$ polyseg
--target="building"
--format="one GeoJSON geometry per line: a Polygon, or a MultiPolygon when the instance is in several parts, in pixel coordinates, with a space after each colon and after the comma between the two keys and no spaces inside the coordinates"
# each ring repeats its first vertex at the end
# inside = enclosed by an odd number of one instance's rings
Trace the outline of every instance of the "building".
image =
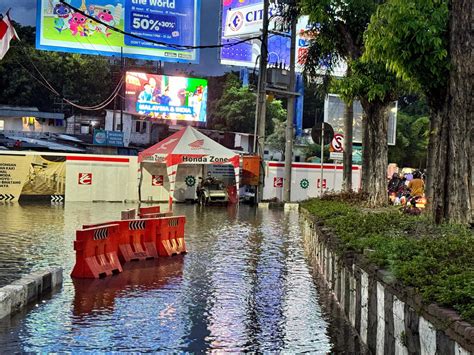
{"type": "Polygon", "coordinates": [[[26,133],[32,133],[33,137],[37,133],[65,133],[66,130],[64,118],[64,114],[60,113],[44,112],[40,111],[35,107],[26,107],[14,106],[0,105],[0,132],[4,134],[8,134],[21,132],[26,133]]]}

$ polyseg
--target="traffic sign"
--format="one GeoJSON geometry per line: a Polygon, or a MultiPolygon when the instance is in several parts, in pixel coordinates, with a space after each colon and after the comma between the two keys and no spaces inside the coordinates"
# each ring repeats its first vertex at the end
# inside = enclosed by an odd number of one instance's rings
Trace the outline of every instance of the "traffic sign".
{"type": "Polygon", "coordinates": [[[343,159],[343,152],[330,152],[330,154],[329,158],[332,160],[342,161],[343,159]]]}
{"type": "Polygon", "coordinates": [[[316,125],[312,128],[311,134],[312,140],[313,138],[314,143],[320,145],[321,143],[322,129],[324,129],[324,145],[330,144],[334,136],[334,131],[331,125],[325,122],[323,123],[319,122],[321,123],[314,124],[316,125]]]}
{"type": "Polygon", "coordinates": [[[275,188],[282,188],[283,186],[283,177],[274,177],[274,182],[273,184],[275,188]]]}
{"type": "Polygon", "coordinates": [[[334,152],[338,152],[342,153],[343,152],[344,142],[344,138],[343,134],[337,133],[335,133],[333,138],[331,142],[331,150],[334,152]]]}

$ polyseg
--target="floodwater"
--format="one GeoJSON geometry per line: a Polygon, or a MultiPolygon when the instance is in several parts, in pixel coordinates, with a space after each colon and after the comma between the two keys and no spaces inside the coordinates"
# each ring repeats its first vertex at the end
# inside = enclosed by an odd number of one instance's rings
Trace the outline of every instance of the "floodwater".
{"type": "Polygon", "coordinates": [[[175,213],[187,216],[186,233],[187,255],[127,264],[122,274],[99,280],[71,280],[69,275],[74,263],[73,241],[79,225],[118,219],[122,210],[136,206],[129,204],[99,203],[68,203],[64,205],[18,204],[0,205],[0,287],[34,270],[50,266],[65,267],[64,284],[61,291],[18,314],[0,321],[0,353],[23,352],[144,351],[183,351],[187,352],[220,351],[275,351],[324,353],[355,349],[344,342],[355,337],[341,329],[347,324],[336,316],[329,296],[319,289],[304,258],[298,212],[262,209],[244,206],[226,208],[191,205],[176,205],[175,213]]]}

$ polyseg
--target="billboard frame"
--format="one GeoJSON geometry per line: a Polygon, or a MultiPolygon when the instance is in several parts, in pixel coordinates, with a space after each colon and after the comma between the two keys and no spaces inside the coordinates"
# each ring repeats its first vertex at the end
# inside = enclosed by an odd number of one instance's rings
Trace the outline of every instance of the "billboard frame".
{"type": "MultiPolygon", "coordinates": [[[[47,0],[36,0],[36,19],[35,23],[36,27],[35,42],[35,48],[39,50],[78,54],[91,55],[110,57],[125,57],[135,59],[158,61],[177,63],[182,63],[199,64],[200,60],[200,48],[194,48],[193,50],[196,57],[192,60],[183,58],[141,54],[128,53],[125,49],[134,47],[130,46],[126,46],[124,42],[123,46],[115,47],[109,45],[109,47],[118,49],[118,52],[103,51],[96,49],[85,49],[71,47],[57,46],[45,44],[41,44],[42,34],[43,34],[42,13],[42,3],[47,0]]],[[[200,47],[201,28],[200,24],[201,18],[201,0],[195,0],[195,12],[194,17],[195,21],[194,28],[194,43],[193,47],[200,47]]],[[[168,49],[171,51],[179,51],[175,49],[168,49]]],[[[126,0],[121,0],[123,4],[126,0]]],[[[147,47],[138,47],[142,49],[147,47]]],[[[77,42],[79,45],[81,42],[77,42]]],[[[125,40],[125,35],[123,35],[125,40]]]]}

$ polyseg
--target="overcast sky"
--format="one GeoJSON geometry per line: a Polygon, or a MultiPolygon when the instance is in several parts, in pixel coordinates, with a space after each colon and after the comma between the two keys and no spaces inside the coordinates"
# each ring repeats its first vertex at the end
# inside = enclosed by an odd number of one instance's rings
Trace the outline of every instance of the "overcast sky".
{"type": "MultiPolygon", "coordinates": [[[[205,45],[218,43],[219,18],[221,0],[203,0],[201,3],[201,44],[205,45]]],[[[188,71],[193,71],[197,74],[212,75],[219,75],[233,68],[220,65],[218,61],[219,57],[219,49],[203,49],[200,53],[200,64],[196,65],[180,64],[165,64],[165,69],[167,74],[171,74],[175,68],[182,68],[188,71]]],[[[36,0],[0,0],[0,12],[4,12],[11,8],[10,14],[12,19],[24,25],[28,25],[35,26],[36,10],[36,0]]]]}

